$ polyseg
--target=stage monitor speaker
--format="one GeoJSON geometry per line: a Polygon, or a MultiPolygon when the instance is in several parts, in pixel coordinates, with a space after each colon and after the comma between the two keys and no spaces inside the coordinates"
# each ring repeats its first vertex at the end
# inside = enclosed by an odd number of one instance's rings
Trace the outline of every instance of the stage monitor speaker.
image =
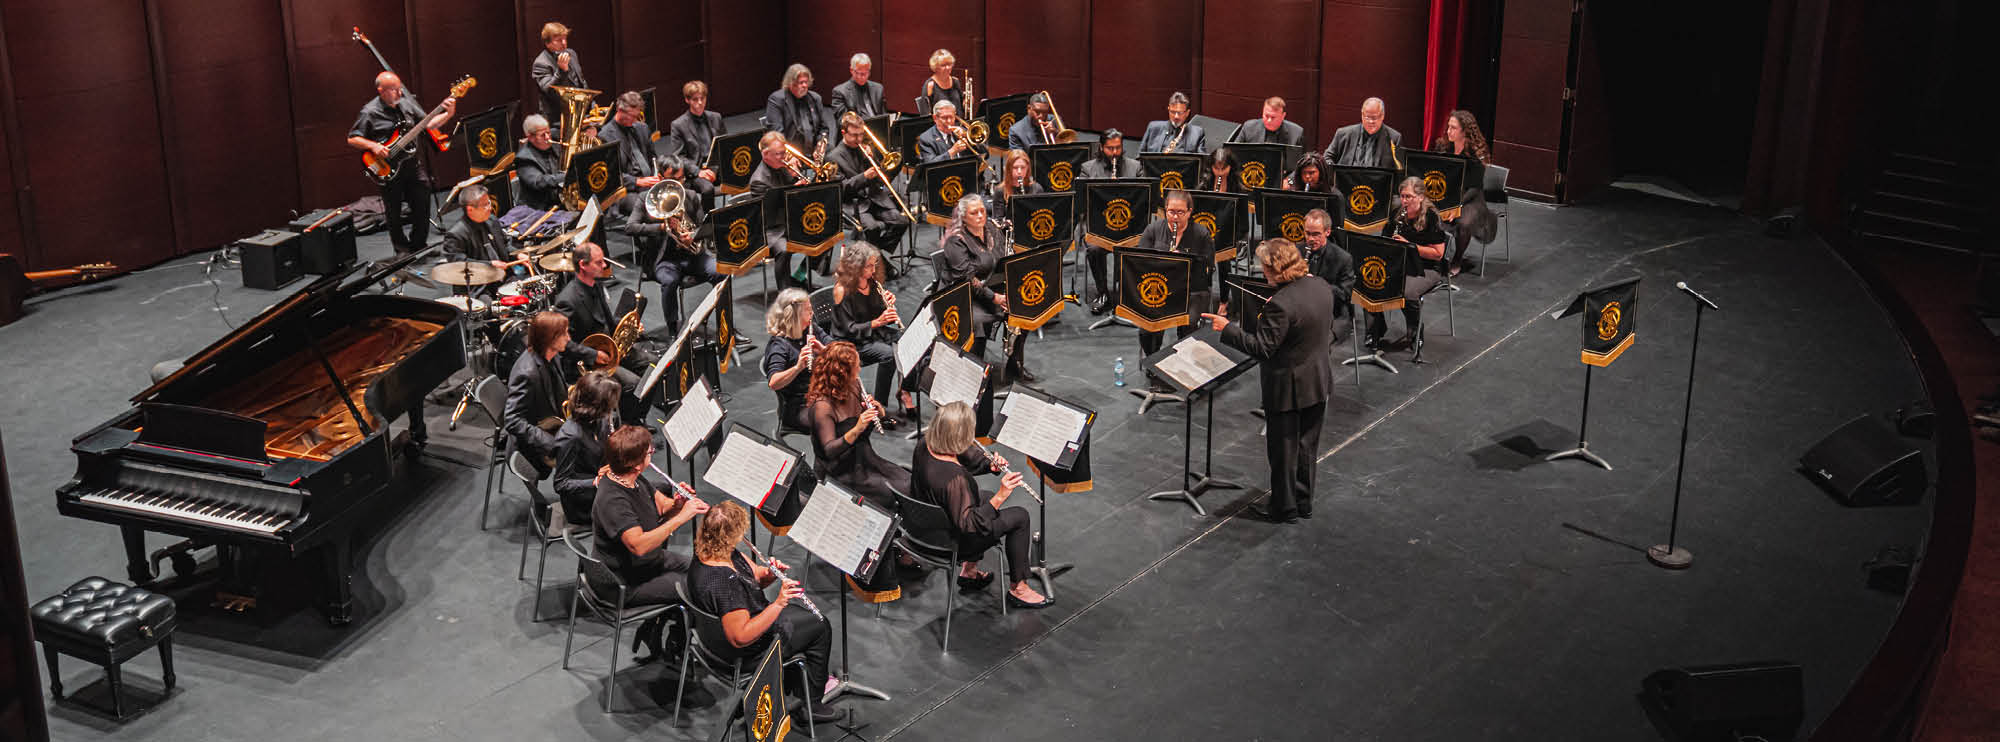
{"type": "Polygon", "coordinates": [[[267,230],[259,234],[236,242],[240,257],[242,282],[245,287],[267,290],[275,290],[301,277],[302,264],[299,233],[283,230],[267,230]]]}
{"type": "Polygon", "coordinates": [[[1798,665],[1778,660],[1727,665],[1715,665],[1662,669],[1643,679],[1643,698],[1673,735],[1683,742],[1734,742],[1751,739],[1781,742],[1794,739],[1803,719],[1803,672],[1798,665]]]}
{"type": "Polygon", "coordinates": [[[302,266],[305,273],[324,275],[341,271],[353,265],[357,259],[355,227],[352,216],[344,211],[336,214],[331,209],[320,209],[304,215],[290,222],[287,226],[292,231],[300,233],[302,266]]]}
{"type": "Polygon", "coordinates": [[[1818,483],[1844,504],[1856,506],[1915,504],[1928,485],[1928,473],[1922,452],[1900,437],[1884,423],[1870,415],[1862,415],[1841,426],[1800,457],[1800,469],[1810,479],[1818,483]]]}

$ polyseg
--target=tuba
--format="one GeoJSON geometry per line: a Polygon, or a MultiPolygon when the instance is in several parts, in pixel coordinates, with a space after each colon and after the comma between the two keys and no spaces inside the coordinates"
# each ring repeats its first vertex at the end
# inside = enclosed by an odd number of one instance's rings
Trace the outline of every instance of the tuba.
{"type": "Polygon", "coordinates": [[[1077,136],[1077,131],[1065,127],[1059,114],[1054,107],[1052,95],[1048,91],[1044,90],[1039,93],[1050,102],[1050,114],[1048,118],[1044,119],[1041,125],[1044,132],[1053,142],[1065,144],[1074,142],[1077,136]]]}
{"type": "Polygon", "coordinates": [[[643,199],[646,212],[650,218],[666,223],[679,244],[693,246],[696,235],[695,231],[687,225],[685,206],[690,199],[682,182],[670,179],[663,179],[646,192],[643,199]]]}
{"type": "Polygon", "coordinates": [[[644,294],[636,294],[634,308],[620,319],[610,335],[594,333],[582,339],[581,344],[609,356],[609,363],[587,369],[595,371],[611,369],[619,365],[623,358],[629,354],[633,345],[643,331],[642,315],[646,301],[644,294]]]}
{"type": "Polygon", "coordinates": [[[564,147],[563,167],[567,168],[570,155],[587,148],[579,140],[584,121],[593,112],[592,105],[594,99],[601,91],[564,86],[549,86],[558,95],[562,108],[561,120],[559,125],[563,137],[561,142],[564,147]]]}

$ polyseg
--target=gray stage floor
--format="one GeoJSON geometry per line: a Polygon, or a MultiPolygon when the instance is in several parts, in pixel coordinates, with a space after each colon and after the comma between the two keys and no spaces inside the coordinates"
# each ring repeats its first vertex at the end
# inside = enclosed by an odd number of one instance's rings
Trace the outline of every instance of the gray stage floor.
{"type": "MultiPolygon", "coordinates": [[[[1798,455],[1849,416],[1889,410],[1923,393],[1901,340],[1856,279],[1819,243],[1764,239],[1752,223],[1723,211],[1626,193],[1599,204],[1561,209],[1516,204],[1511,262],[1492,262],[1485,278],[1463,276],[1449,336],[1443,301],[1431,302],[1430,364],[1341,374],[1342,390],[1327,416],[1315,520],[1279,527],[1234,516],[1265,487],[1254,375],[1227,388],[1215,407],[1214,472],[1253,486],[1204,496],[1210,516],[1144,496],[1177,485],[1184,410],[1169,404],[1138,417],[1136,400],[1110,382],[1113,356],[1137,363],[1133,329],[1084,330],[1089,314],[1073,308],[1028,349],[1043,389],[1095,409],[1095,491],[1050,498],[1051,559],[1079,565],[1058,580],[1057,606],[1001,616],[996,589],[960,600],[949,656],[937,651],[947,581],[935,572],[880,611],[852,604],[852,666],[856,679],[892,693],[894,701],[846,700],[873,739],[1656,739],[1635,697],[1644,674],[1664,666],[1779,658],[1805,665],[1808,727],[1833,706],[1893,618],[1899,599],[1866,590],[1861,564],[1883,547],[1919,545],[1929,508],[1844,509],[1792,471],[1798,455]],[[1575,321],[1547,317],[1579,289],[1628,275],[1644,275],[1639,343],[1594,380],[1590,441],[1617,469],[1539,459],[1575,441],[1582,381],[1575,321]],[[1702,288],[1726,310],[1705,319],[1680,541],[1697,555],[1694,569],[1674,574],[1648,566],[1640,549],[1665,539],[1693,309],[1671,286],[1682,279],[1702,288]]],[[[707,677],[689,698],[691,726],[670,725],[673,672],[656,664],[621,670],[620,714],[601,713],[609,630],[580,622],[573,667],[562,669],[563,621],[533,622],[534,589],[506,572],[518,558],[524,497],[516,483],[495,504],[493,531],[476,527],[484,472],[426,458],[402,502],[360,544],[356,623],[335,631],[306,611],[260,620],[218,615],[188,602],[176,660],[181,686],[165,703],[122,727],[68,705],[51,711],[58,739],[707,739],[721,717],[721,683],[707,677]]],[[[30,587],[38,598],[87,575],[123,576],[115,528],[56,515],[53,491],[74,471],[68,438],[124,409],[153,363],[196,351],[283,294],[242,289],[230,270],[204,281],[203,255],[34,300],[30,317],[0,330],[3,425],[30,587]]],[[[724,379],[732,416],[763,417],[773,406],[751,355],[724,379]]],[[[479,462],[490,422],[476,415],[453,433],[431,407],[433,453],[479,462]]],[[[738,326],[762,340],[756,274],[737,293],[738,326]]],[[[817,566],[808,578],[822,606],[834,607],[835,574],[817,566]]],[[[130,665],[142,692],[159,686],[151,656],[130,665]]],[[[922,268],[891,286],[911,301],[930,275],[922,268]]],[[[574,566],[557,551],[549,558],[553,585],[574,566]]],[[[569,597],[554,585],[542,597],[550,614],[569,597]]],[[[380,236],[363,239],[364,258],[388,252],[380,236]]],[[[907,461],[910,444],[896,440],[884,455],[907,461]]],[[[95,677],[66,663],[71,688],[95,677]]]]}

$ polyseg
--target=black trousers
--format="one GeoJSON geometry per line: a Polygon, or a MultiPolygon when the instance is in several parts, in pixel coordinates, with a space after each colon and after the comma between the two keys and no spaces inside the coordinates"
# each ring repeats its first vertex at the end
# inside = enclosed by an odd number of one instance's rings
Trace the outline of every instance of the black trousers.
{"type": "Polygon", "coordinates": [[[656,249],[663,250],[654,265],[654,276],[661,286],[660,308],[668,329],[678,332],[681,324],[681,308],[676,296],[679,284],[684,277],[694,276],[707,283],[716,284],[722,279],[713,253],[705,251],[697,254],[689,253],[677,243],[672,245],[657,243],[656,249]]]}
{"type": "Polygon", "coordinates": [[[1099,296],[1108,296],[1113,289],[1107,277],[1110,251],[1093,245],[1086,248],[1086,260],[1090,276],[1094,283],[1099,296]]]}
{"type": "Polygon", "coordinates": [[[883,404],[885,412],[893,390],[896,371],[894,360],[894,346],[889,342],[877,339],[862,341],[855,343],[862,367],[872,365],[877,366],[873,395],[877,402],[883,404]]]}
{"type": "Polygon", "coordinates": [[[962,534],[960,542],[960,559],[970,561],[977,560],[989,549],[996,545],[1003,545],[1007,558],[1010,583],[1023,581],[1028,578],[1031,565],[1031,519],[1027,510],[1022,507],[1015,506],[999,509],[991,534],[962,534]]]}
{"type": "MultiPolygon", "coordinates": [[[[802,699],[810,698],[813,704],[817,705],[828,681],[832,640],[832,633],[829,623],[795,601],[786,604],[773,628],[783,639],[787,658],[804,657],[808,679],[807,688],[797,688],[795,683],[787,683],[788,687],[793,687],[795,696],[802,699]]],[[[754,669],[753,665],[768,645],[759,642],[756,652],[745,657],[746,672],[754,669]]]]}
{"type": "Polygon", "coordinates": [[[876,210],[870,203],[863,203],[857,208],[848,209],[862,229],[862,238],[880,250],[886,258],[898,252],[904,236],[910,226],[909,220],[895,210],[876,210]]]}
{"type": "Polygon", "coordinates": [[[1309,515],[1312,511],[1311,500],[1315,467],[1326,404],[1322,402],[1302,409],[1283,411],[1266,411],[1266,437],[1267,457],[1271,472],[1271,491],[1268,509],[1274,516],[1309,515]]]}
{"type": "Polygon", "coordinates": [[[428,188],[416,164],[412,162],[404,173],[380,188],[390,240],[395,253],[403,254],[422,249],[428,238],[429,219],[428,188]],[[402,210],[406,208],[410,211],[407,219],[402,210]]]}

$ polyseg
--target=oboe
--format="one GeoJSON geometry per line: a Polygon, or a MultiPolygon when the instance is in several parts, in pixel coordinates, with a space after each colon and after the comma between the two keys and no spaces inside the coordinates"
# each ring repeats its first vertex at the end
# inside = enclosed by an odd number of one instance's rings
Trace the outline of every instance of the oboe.
{"type": "MultiPolygon", "coordinates": [[[[786,571],[781,568],[776,560],[762,554],[750,539],[746,538],[741,542],[749,547],[754,557],[762,562],[776,575],[782,579],[789,579],[786,571]]],[[[823,614],[803,591],[803,584],[801,583],[802,592],[799,599],[802,605],[815,615],[815,617],[825,620],[823,614]]]]}
{"type": "MultiPolygon", "coordinates": [[[[995,456],[982,444],[975,439],[974,443],[984,455],[988,457],[989,463],[995,456]]],[[[1023,486],[1022,490],[1028,494],[1039,503],[1043,501],[1041,497],[1032,491],[1023,486]]],[[[1013,473],[1010,466],[1005,464],[1003,459],[1002,467],[1000,472],[1003,476],[1013,473]]]]}

